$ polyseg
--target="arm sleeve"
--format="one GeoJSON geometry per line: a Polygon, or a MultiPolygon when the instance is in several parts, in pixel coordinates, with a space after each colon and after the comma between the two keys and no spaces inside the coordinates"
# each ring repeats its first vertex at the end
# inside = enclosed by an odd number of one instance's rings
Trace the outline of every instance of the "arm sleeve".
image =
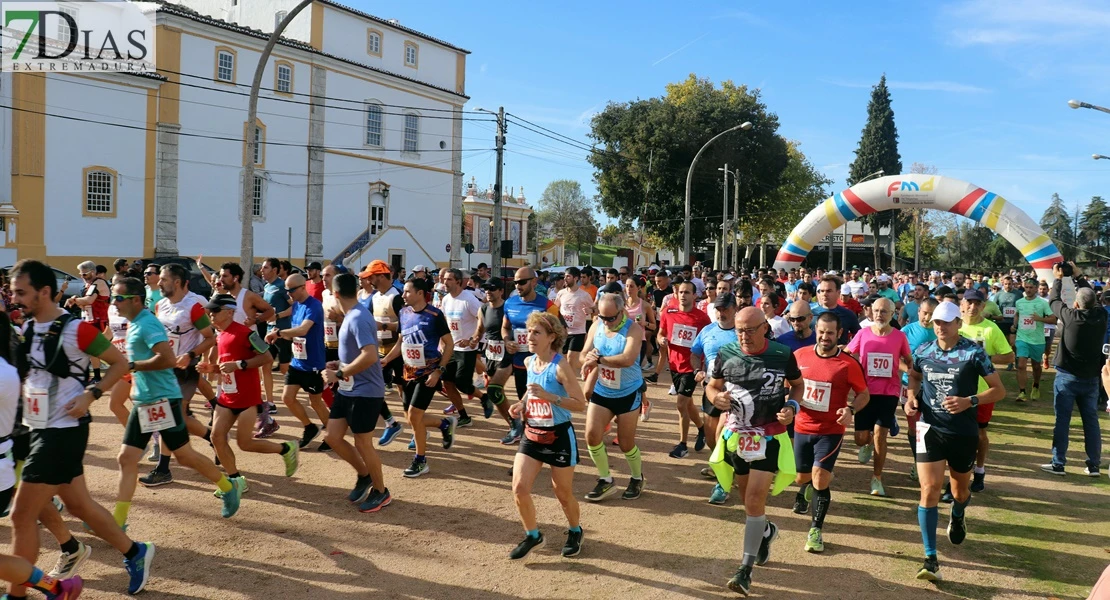
{"type": "Polygon", "coordinates": [[[210,326],[210,321],[203,306],[199,301],[190,308],[190,320],[196,329],[203,329],[210,326]]]}
{"type": "MultiPolygon", "coordinates": [[[[91,356],[100,356],[111,344],[109,340],[94,326],[90,323],[83,321],[78,321],[76,339],[78,348],[83,352],[91,356]]],[[[28,325],[29,328],[34,325],[28,325]]]]}

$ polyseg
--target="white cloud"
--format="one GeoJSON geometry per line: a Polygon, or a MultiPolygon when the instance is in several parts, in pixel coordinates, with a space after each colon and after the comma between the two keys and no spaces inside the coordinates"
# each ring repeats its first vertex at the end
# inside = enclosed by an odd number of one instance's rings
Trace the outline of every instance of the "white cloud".
{"type": "Polygon", "coordinates": [[[1039,0],[968,0],[944,7],[945,20],[952,43],[959,45],[1009,46],[1019,44],[1065,44],[1088,38],[1101,38],[1110,27],[1110,4],[1086,0],[1069,0],[1065,2],[1046,2],[1039,0]]]}
{"type": "MultiPolygon", "coordinates": [[[[985,93],[991,90],[973,85],[956,82],[940,80],[934,81],[904,81],[887,79],[887,86],[891,89],[898,90],[931,91],[951,93],[985,93]]],[[[819,78],[821,82],[840,87],[857,88],[870,88],[874,86],[874,82],[864,82],[830,78],[819,78]]]]}
{"type": "Polygon", "coordinates": [[[652,68],[681,52],[707,36],[710,32],[705,32],[696,38],[652,63],[652,68]]]}

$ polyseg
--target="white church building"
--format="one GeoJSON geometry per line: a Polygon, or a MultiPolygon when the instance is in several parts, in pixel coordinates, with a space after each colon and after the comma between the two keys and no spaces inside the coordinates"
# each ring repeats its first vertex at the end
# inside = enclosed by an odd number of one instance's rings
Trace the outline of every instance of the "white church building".
{"type": "Polygon", "coordinates": [[[208,265],[238,259],[241,227],[239,205],[245,161],[254,161],[254,257],[289,257],[295,263],[345,259],[355,267],[377,257],[399,266],[460,264],[462,112],[465,102],[466,50],[393,21],[376,17],[328,0],[318,0],[294,18],[265,69],[258,109],[258,151],[249,157],[244,143],[249,88],[259,55],[275,26],[296,3],[291,0],[188,0],[160,5],[156,18],[157,74],[1,73],[0,102],[11,108],[0,113],[0,265],[21,258],[41,258],[68,272],[86,258],[108,265],[112,259],[203,254],[208,265]]]}

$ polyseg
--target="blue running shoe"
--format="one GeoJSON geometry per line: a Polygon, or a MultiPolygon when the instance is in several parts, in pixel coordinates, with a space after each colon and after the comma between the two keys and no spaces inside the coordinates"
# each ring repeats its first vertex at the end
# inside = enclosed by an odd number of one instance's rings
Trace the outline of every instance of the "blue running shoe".
{"type": "Polygon", "coordinates": [[[386,428],[380,437],[378,443],[379,447],[384,447],[392,443],[396,437],[400,434],[403,428],[400,422],[394,421],[394,423],[386,428]]]}
{"type": "Polygon", "coordinates": [[[242,494],[242,478],[229,479],[232,485],[232,490],[223,494],[222,498],[223,506],[221,514],[223,518],[229,518],[235,515],[239,508],[242,494]]]}
{"type": "Polygon", "coordinates": [[[128,594],[136,594],[142,591],[145,587],[149,578],[151,564],[155,555],[155,544],[148,542],[137,542],[139,549],[139,553],[132,559],[124,559],[124,565],[130,579],[128,590],[128,594]]]}

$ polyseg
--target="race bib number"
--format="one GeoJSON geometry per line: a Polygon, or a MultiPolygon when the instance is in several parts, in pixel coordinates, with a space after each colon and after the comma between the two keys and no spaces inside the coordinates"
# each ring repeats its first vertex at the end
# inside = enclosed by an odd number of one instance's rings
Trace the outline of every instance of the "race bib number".
{"type": "Polygon", "coordinates": [[[220,384],[222,391],[226,394],[237,394],[238,392],[237,386],[236,373],[226,373],[220,372],[220,384]]]}
{"type": "Polygon", "coordinates": [[[1002,310],[1003,317],[1006,319],[1013,319],[1016,314],[1016,307],[1003,307],[1002,310]]]}
{"type": "Polygon", "coordinates": [[[684,348],[692,348],[695,339],[697,335],[697,328],[687,325],[675,324],[672,330],[670,343],[684,348]]]}
{"type": "Polygon", "coordinates": [[[25,387],[23,393],[24,397],[23,408],[23,420],[25,424],[33,429],[43,429],[47,427],[49,419],[49,393],[47,389],[25,387]]]}
{"type": "Polygon", "coordinates": [[[576,320],[576,316],[573,313],[569,312],[562,315],[568,328],[573,326],[576,320]]]}
{"type": "Polygon", "coordinates": [[[505,352],[504,342],[499,340],[487,340],[485,354],[488,359],[492,361],[500,361],[504,358],[505,352]]]}
{"type": "Polygon", "coordinates": [[[533,397],[529,397],[527,401],[526,408],[527,423],[535,427],[554,427],[555,423],[552,409],[550,403],[539,398],[533,397]]]}
{"type": "Polygon", "coordinates": [[[179,356],[180,343],[181,335],[177,333],[169,332],[167,334],[171,350],[175,356],[179,356]]]}
{"type": "Polygon", "coordinates": [[[916,425],[915,434],[916,447],[915,452],[918,454],[922,454],[927,453],[926,436],[927,433],[932,426],[922,420],[919,420],[916,425]]]}
{"type": "Polygon", "coordinates": [[[908,399],[908,386],[902,385],[900,389],[900,399],[899,401],[901,406],[903,406],[907,403],[908,399]]]}
{"type": "Polygon", "coordinates": [[[1034,316],[1030,315],[1021,317],[1019,324],[1019,330],[1031,330],[1035,329],[1036,323],[1034,316]]]}
{"type": "Polygon", "coordinates": [[[418,344],[402,343],[402,353],[404,364],[410,367],[417,368],[421,368],[426,366],[426,362],[423,344],[418,344]]]}
{"type": "Polygon", "coordinates": [[[621,370],[613,367],[598,365],[598,381],[603,387],[614,390],[619,390],[621,387],[621,370]]]}
{"type": "Polygon", "coordinates": [[[875,378],[889,378],[893,375],[894,355],[887,353],[869,353],[867,360],[867,376],[875,378]]]}
{"type": "Polygon", "coordinates": [[[170,429],[176,426],[176,422],[168,399],[162,399],[152,404],[146,405],[140,405],[136,407],[139,418],[140,429],[142,433],[152,433],[165,430],[170,429]]]}
{"type": "Polygon", "coordinates": [[[336,322],[325,320],[324,323],[324,338],[326,343],[338,343],[338,331],[336,322]]]}
{"type": "Polygon", "coordinates": [[[128,354],[127,349],[126,338],[113,338],[111,342],[114,347],[122,354],[125,360],[127,360],[128,354]]]}
{"type": "Polygon", "coordinates": [[[514,329],[513,332],[514,340],[518,347],[518,352],[527,352],[527,329],[521,328],[519,329],[514,329]]]}
{"type": "MultiPolygon", "coordinates": [[[[393,333],[391,330],[382,328],[378,332],[378,336],[379,340],[387,340],[392,339],[393,333]]],[[[375,317],[376,322],[388,325],[390,322],[389,318],[385,317],[375,317]]]]}
{"type": "Polygon", "coordinates": [[[308,360],[308,355],[306,345],[306,338],[302,337],[294,337],[292,340],[292,349],[293,357],[302,360],[308,360]]]}
{"type": "MultiPolygon", "coordinates": [[[[353,376],[347,376],[339,380],[338,390],[342,392],[352,392],[354,387],[353,376]]],[[[340,363],[340,370],[346,368],[346,364],[340,363]]]]}
{"type": "Polygon", "coordinates": [[[449,319],[448,322],[449,326],[449,330],[454,334],[459,331],[460,327],[460,321],[456,319],[449,319]]]}
{"type": "Polygon", "coordinates": [[[820,412],[828,412],[830,408],[830,404],[832,389],[831,382],[817,381],[809,379],[804,379],[804,388],[802,406],[808,409],[820,412]]]}
{"type": "Polygon", "coordinates": [[[82,320],[86,322],[93,322],[94,318],[93,317],[93,312],[90,304],[89,306],[82,307],[82,320]]]}
{"type": "Polygon", "coordinates": [[[766,458],[766,439],[761,430],[749,430],[740,432],[737,454],[745,461],[750,463],[756,461],[766,458]]]}

